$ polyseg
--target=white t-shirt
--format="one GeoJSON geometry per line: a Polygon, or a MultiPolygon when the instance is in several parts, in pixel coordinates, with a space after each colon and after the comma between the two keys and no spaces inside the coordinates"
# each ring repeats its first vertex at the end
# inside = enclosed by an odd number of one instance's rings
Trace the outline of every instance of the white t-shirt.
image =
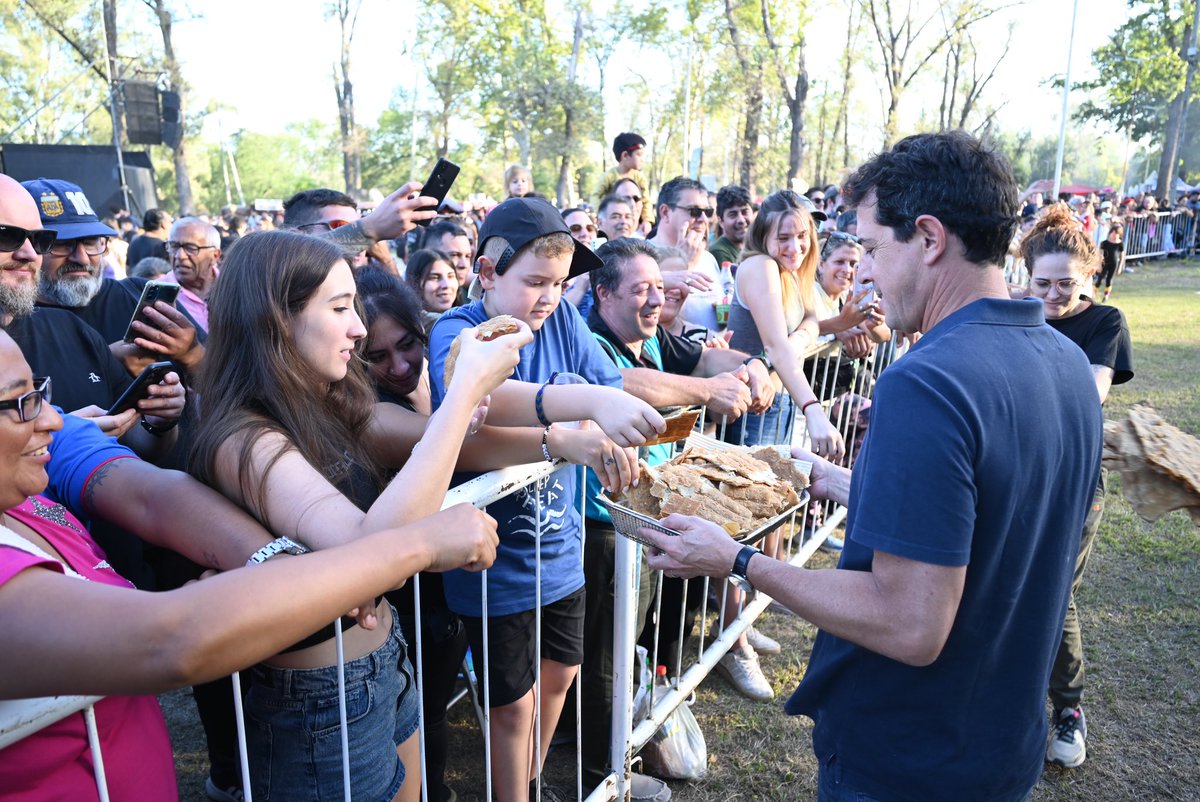
{"type": "Polygon", "coordinates": [[[711,279],[712,285],[708,291],[702,291],[692,288],[680,313],[683,318],[691,323],[703,326],[715,332],[719,330],[716,314],[715,306],[720,300],[724,292],[720,279],[720,270],[715,258],[710,252],[704,251],[700,255],[697,265],[692,269],[696,272],[703,274],[711,279]]]}

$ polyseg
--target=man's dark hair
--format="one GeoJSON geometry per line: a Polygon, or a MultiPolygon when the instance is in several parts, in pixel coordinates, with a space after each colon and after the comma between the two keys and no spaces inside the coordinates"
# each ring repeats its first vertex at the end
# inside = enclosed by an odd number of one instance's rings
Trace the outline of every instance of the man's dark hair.
{"type": "Polygon", "coordinates": [[[1001,154],[961,130],[909,136],[859,168],[847,182],[846,197],[855,208],[872,195],[875,205],[875,217],[879,224],[891,228],[897,241],[908,242],[915,233],[915,221],[918,216],[929,215],[938,219],[946,229],[963,241],[965,259],[977,264],[999,264],[1003,262],[1018,223],[1017,187],[1010,165],[1001,154]]]}
{"type": "Polygon", "coordinates": [[[599,304],[599,288],[603,287],[611,294],[617,290],[621,282],[623,268],[631,259],[640,254],[649,256],[657,263],[660,255],[657,248],[643,239],[628,237],[623,237],[607,241],[595,253],[602,260],[603,265],[590,271],[589,276],[592,288],[594,303],[599,304]]]}
{"type": "Polygon", "coordinates": [[[614,195],[608,195],[602,199],[598,207],[597,216],[602,217],[610,206],[618,203],[630,206],[629,202],[614,195]]]}
{"type": "Polygon", "coordinates": [[[146,231],[154,231],[160,229],[166,221],[168,214],[162,210],[156,208],[147,210],[143,218],[143,226],[146,231]]]}
{"type": "Polygon", "coordinates": [[[718,217],[722,217],[727,210],[744,206],[749,206],[753,208],[752,201],[749,191],[744,187],[736,185],[727,185],[719,189],[717,193],[717,204],[716,213],[718,217]]]}
{"type": "Polygon", "coordinates": [[[850,226],[857,224],[857,212],[852,209],[842,212],[837,215],[836,222],[836,227],[838,231],[843,231],[850,226]]]}
{"type": "Polygon", "coordinates": [[[698,181],[684,176],[678,176],[663,184],[659,192],[656,204],[656,209],[660,209],[664,205],[671,207],[675,206],[683,193],[688,190],[695,190],[705,194],[707,199],[707,188],[698,181]]]}
{"type": "Polygon", "coordinates": [[[562,210],[561,214],[564,220],[572,214],[579,212],[588,213],[587,210],[577,206],[578,207],[573,207],[562,210]]]}
{"type": "Polygon", "coordinates": [[[423,343],[427,343],[427,337],[420,317],[421,305],[420,296],[396,276],[376,267],[369,265],[354,272],[358,296],[363,305],[366,317],[365,322],[368,328],[382,316],[387,316],[423,343]]]}
{"type": "Polygon", "coordinates": [[[451,221],[439,218],[434,220],[425,231],[425,235],[422,237],[420,247],[424,249],[436,249],[441,250],[443,237],[447,235],[454,237],[463,236],[470,240],[470,236],[466,229],[460,225],[451,221]]]}
{"type": "Polygon", "coordinates": [[[344,193],[329,188],[317,188],[296,193],[284,202],[284,214],[283,227],[293,228],[317,221],[320,208],[331,206],[343,206],[358,209],[356,201],[344,193]]]}

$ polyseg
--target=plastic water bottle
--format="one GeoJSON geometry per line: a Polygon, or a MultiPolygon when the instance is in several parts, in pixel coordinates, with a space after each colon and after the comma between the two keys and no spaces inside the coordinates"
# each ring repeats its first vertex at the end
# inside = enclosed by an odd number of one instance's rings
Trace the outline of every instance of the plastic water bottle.
{"type": "Polygon", "coordinates": [[[726,261],[721,264],[719,278],[722,288],[722,295],[715,307],[717,324],[720,329],[725,329],[728,325],[730,305],[732,301],[735,284],[730,262],[726,261]]]}

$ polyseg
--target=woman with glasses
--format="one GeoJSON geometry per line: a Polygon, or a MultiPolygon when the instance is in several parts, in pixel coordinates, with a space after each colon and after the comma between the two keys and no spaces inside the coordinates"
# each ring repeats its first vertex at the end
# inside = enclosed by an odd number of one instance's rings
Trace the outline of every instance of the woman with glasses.
{"type": "Polygon", "coordinates": [[[411,254],[407,262],[405,272],[405,281],[419,295],[421,302],[421,318],[426,335],[443,313],[454,306],[459,292],[459,284],[457,274],[450,262],[449,257],[440,251],[429,249],[421,249],[411,254]]]}
{"type": "MultiPolygon", "coordinates": [[[[495,558],[495,522],[465,504],[408,526],[374,533],[351,545],[297,558],[251,559],[252,565],[168,592],[150,594],[137,591],[111,568],[81,523],[64,508],[41,496],[49,480],[45,469],[51,441],[63,420],[49,402],[50,385],[34,377],[14,342],[0,332],[0,511],[0,653],[0,699],[15,699],[70,694],[105,695],[93,708],[111,799],[177,799],[173,753],[155,693],[221,677],[271,655],[371,596],[389,589],[418,571],[467,564],[483,569],[495,558]],[[47,609],[61,612],[48,623],[47,609]],[[297,593],[297,587],[321,591],[297,593]]],[[[6,800],[95,799],[97,791],[84,715],[76,712],[0,750],[0,787],[6,800]]]]}
{"type": "MultiPolygon", "coordinates": [[[[1085,294],[1101,259],[1092,237],[1084,231],[1064,203],[1052,205],[1022,241],[1021,252],[1030,273],[1029,294],[1043,302],[1047,323],[1082,348],[1092,366],[1099,402],[1103,405],[1113,384],[1125,383],[1134,378],[1130,332],[1123,314],[1114,306],[1098,304],[1085,294]]],[[[1049,696],[1053,706],[1052,733],[1046,760],[1069,768],[1079,766],[1086,758],[1086,720],[1080,705],[1084,682],[1083,650],[1080,625],[1075,600],[1103,512],[1105,487],[1105,471],[1101,469],[1095,494],[1082,532],[1070,597],[1061,638],[1050,676],[1049,696]]]]}
{"type": "MultiPolygon", "coordinates": [[[[563,211],[562,216],[574,239],[591,249],[595,248],[597,226],[590,213],[583,208],[575,207],[563,211]]],[[[593,300],[589,276],[585,273],[570,280],[563,291],[563,298],[572,303],[586,320],[591,309],[593,300]]]]}
{"type": "Polygon", "coordinates": [[[814,282],[819,255],[816,239],[816,221],[826,218],[807,198],[787,189],[767,196],[746,236],[729,315],[730,347],[754,355],[763,355],[770,361],[787,393],[778,395],[772,408],[761,416],[749,414],[728,427],[725,439],[746,444],[789,442],[796,409],[803,415],[813,451],[833,461],[843,457],[844,443],[803,373],[804,353],[817,342],[818,334],[814,282]]]}

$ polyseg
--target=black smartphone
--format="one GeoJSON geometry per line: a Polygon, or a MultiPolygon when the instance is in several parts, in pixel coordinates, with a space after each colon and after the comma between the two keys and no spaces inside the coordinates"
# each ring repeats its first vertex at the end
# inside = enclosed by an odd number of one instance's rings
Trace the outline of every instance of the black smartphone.
{"type": "MultiPolygon", "coordinates": [[[[460,171],[459,166],[441,157],[434,167],[428,179],[424,184],[420,195],[436,198],[438,204],[431,208],[436,211],[444,200],[460,171]]],[[[431,220],[422,220],[417,223],[423,226],[428,226],[431,220]]],[[[425,206],[422,210],[430,208],[425,206]]]]}
{"type": "Polygon", "coordinates": [[[134,407],[139,401],[148,397],[148,388],[152,385],[160,383],[167,374],[176,369],[172,361],[161,361],[150,364],[142,372],[126,389],[105,414],[110,415],[115,415],[134,407]]]}
{"type": "Polygon", "coordinates": [[[174,305],[180,289],[179,285],[173,283],[154,280],[146,282],[123,339],[128,343],[132,343],[138,334],[132,327],[132,323],[141,319],[143,311],[147,306],[151,306],[158,301],[162,301],[170,305],[174,305]]]}

